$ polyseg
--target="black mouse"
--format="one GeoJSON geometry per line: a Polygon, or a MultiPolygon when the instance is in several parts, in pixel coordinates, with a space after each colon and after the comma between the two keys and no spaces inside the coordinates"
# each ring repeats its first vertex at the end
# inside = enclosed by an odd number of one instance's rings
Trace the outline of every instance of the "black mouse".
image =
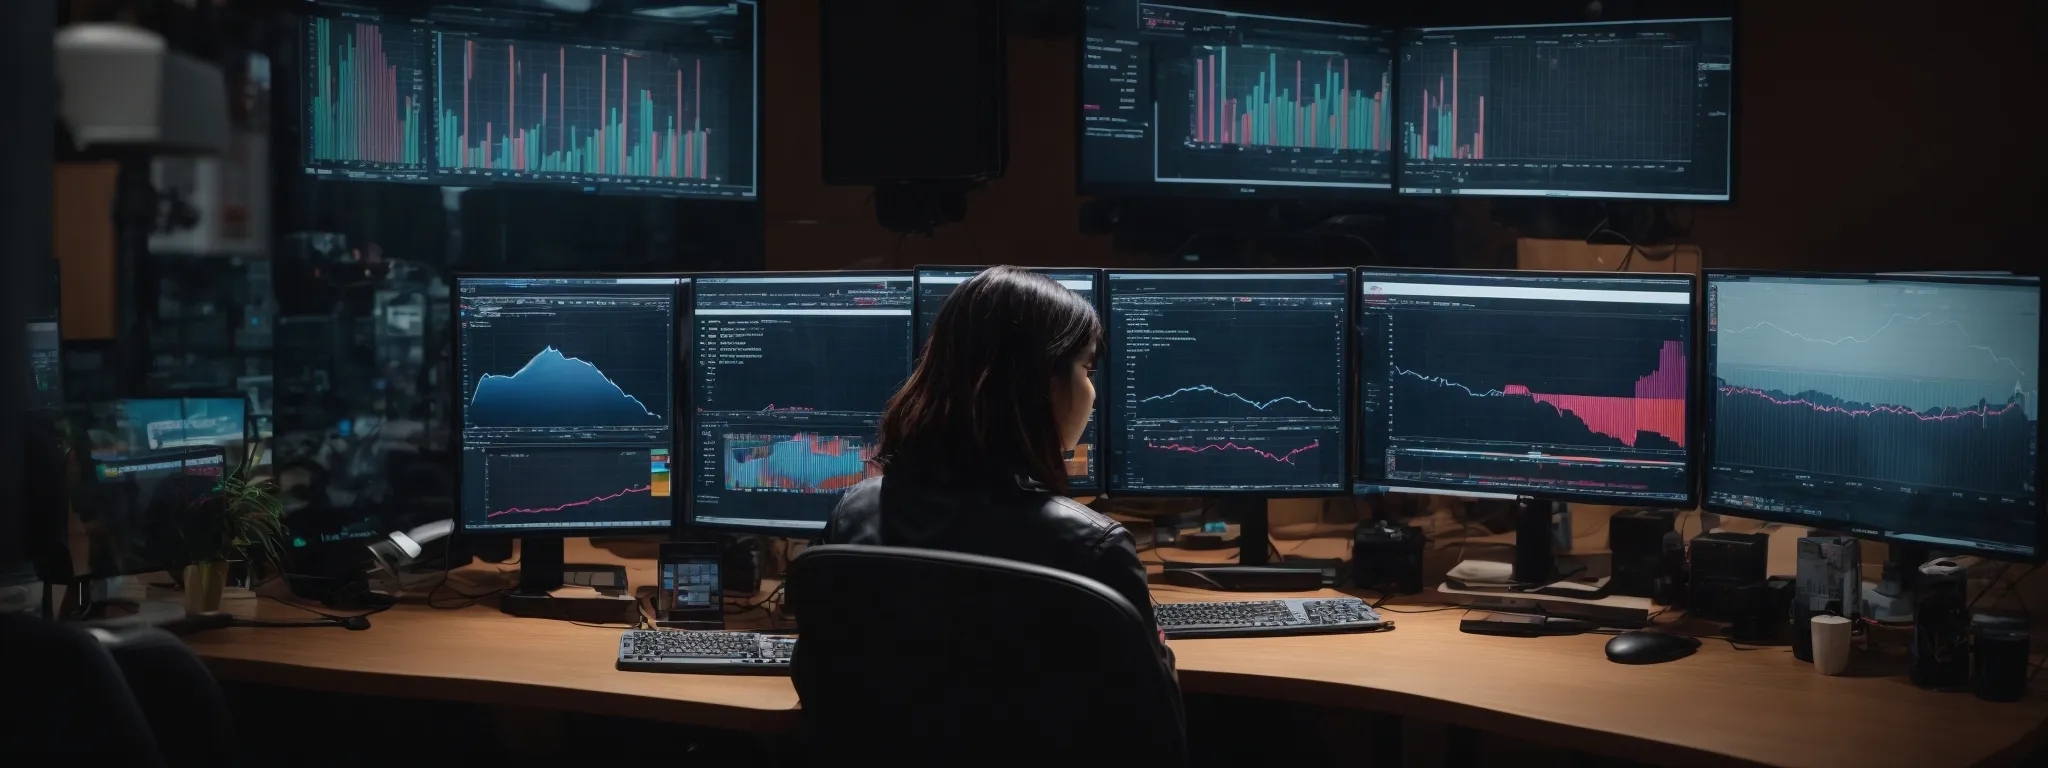
{"type": "Polygon", "coordinates": [[[370,621],[366,615],[356,615],[338,619],[337,623],[344,628],[351,631],[358,631],[370,629],[370,621]]]}
{"type": "Polygon", "coordinates": [[[1683,635],[1648,632],[1625,632],[1610,639],[1605,646],[1606,657],[1612,662],[1627,664],[1652,664],[1673,661],[1690,655],[1700,647],[1701,643],[1698,639],[1683,635]]]}

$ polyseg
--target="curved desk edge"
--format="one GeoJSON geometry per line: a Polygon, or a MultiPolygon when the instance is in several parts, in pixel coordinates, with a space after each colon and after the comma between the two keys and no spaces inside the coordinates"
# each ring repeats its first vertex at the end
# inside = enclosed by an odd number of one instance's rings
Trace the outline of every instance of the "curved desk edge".
{"type": "Polygon", "coordinates": [[[358,695],[437,700],[484,705],[506,705],[568,711],[594,715],[664,721],[753,733],[793,733],[798,730],[799,710],[762,710],[618,692],[457,677],[437,677],[304,666],[288,663],[201,655],[209,667],[220,680],[358,695]]]}

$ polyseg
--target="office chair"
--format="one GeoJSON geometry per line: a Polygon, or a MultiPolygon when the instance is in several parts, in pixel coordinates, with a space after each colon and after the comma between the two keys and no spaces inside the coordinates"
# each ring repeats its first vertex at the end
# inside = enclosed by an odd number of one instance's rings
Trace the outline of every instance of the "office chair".
{"type": "Polygon", "coordinates": [[[210,673],[186,645],[162,630],[142,625],[53,623],[31,614],[0,614],[0,657],[8,660],[8,702],[21,710],[0,719],[0,740],[13,754],[49,756],[54,761],[139,768],[168,765],[202,765],[229,768],[241,762],[226,700],[210,673]]]}
{"type": "Polygon", "coordinates": [[[802,702],[808,753],[817,761],[845,765],[850,756],[871,756],[909,764],[1027,763],[1141,761],[1149,765],[1185,765],[1185,717],[1173,672],[1155,651],[1155,633],[1129,602],[1099,582],[1043,566],[962,553],[878,546],[832,545],[809,548],[791,563],[785,601],[801,627],[791,671],[802,702]]]}

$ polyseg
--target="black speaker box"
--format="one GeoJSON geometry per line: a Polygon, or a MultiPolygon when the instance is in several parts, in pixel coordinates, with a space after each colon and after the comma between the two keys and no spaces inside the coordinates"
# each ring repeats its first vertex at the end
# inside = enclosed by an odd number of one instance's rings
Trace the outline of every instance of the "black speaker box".
{"type": "Polygon", "coordinates": [[[974,180],[1001,176],[1007,161],[1006,47],[1003,3],[954,0],[830,0],[820,3],[822,175],[825,184],[861,186],[903,181],[974,180]]]}
{"type": "Polygon", "coordinates": [[[2024,619],[1983,614],[1978,614],[1971,619],[1971,669],[1976,696],[1987,701],[2010,702],[2025,699],[2029,681],[2029,651],[2031,643],[2030,623],[2024,619]]]}
{"type": "Polygon", "coordinates": [[[1712,620],[1732,621],[1762,607],[1762,591],[1753,589],[1764,584],[1767,577],[1767,558],[1769,535],[1761,533],[1713,532],[1696,537],[1691,541],[1688,609],[1691,615],[1712,620]]]}
{"type": "Polygon", "coordinates": [[[1379,591],[1383,596],[1415,594],[1423,591],[1423,552],[1427,538],[1419,527],[1394,525],[1385,521],[1374,523],[1360,523],[1355,530],[1351,575],[1354,587],[1379,591]]]}
{"type": "Polygon", "coordinates": [[[1674,517],[1670,512],[1654,510],[1629,510],[1614,514],[1609,523],[1609,545],[1612,561],[1611,590],[1614,594],[1653,598],[1659,595],[1658,584],[1666,575],[1664,544],[1664,536],[1674,530],[1674,517]]]}

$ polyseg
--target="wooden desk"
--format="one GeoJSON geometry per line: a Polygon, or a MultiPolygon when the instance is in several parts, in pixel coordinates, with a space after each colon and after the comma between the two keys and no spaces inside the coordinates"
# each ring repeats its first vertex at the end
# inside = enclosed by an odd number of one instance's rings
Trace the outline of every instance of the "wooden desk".
{"type": "MultiPolygon", "coordinates": [[[[2015,759],[2048,737],[2048,698],[2040,685],[2026,701],[2010,704],[1986,703],[1967,693],[1934,693],[1918,689],[1903,677],[1903,662],[1861,657],[1849,676],[1823,677],[1779,646],[1739,652],[1721,640],[1708,642],[1692,657],[1660,665],[1626,666],[1605,660],[1603,635],[1538,638],[1508,638],[1463,634],[1457,629],[1463,610],[1390,615],[1397,629],[1379,634],[1173,641],[1184,691],[1285,700],[1402,714],[1600,755],[1668,765],[1889,766],[1960,766],[2015,759]]],[[[1212,592],[1155,586],[1155,598],[1164,601],[1217,599],[1212,592]]]]}
{"type": "MultiPolygon", "coordinates": [[[[1884,766],[1962,766],[2016,759],[2048,738],[2048,698],[2039,687],[2024,703],[1991,704],[1964,693],[1923,692],[1904,679],[1902,661],[1864,658],[1848,677],[1823,677],[1779,647],[1739,652],[1716,640],[1685,660],[1653,666],[1622,666],[1605,661],[1599,635],[1526,639],[1465,635],[1456,628],[1463,611],[1392,615],[1397,630],[1366,635],[1173,641],[1184,690],[1399,714],[1590,753],[1667,765],[1884,766]]],[[[190,643],[225,680],[343,692],[532,707],[671,721],[753,732],[792,732],[797,726],[797,697],[787,678],[647,674],[614,671],[616,629],[508,617],[487,605],[443,611],[410,602],[373,617],[371,630],[234,628],[191,636],[190,643]]],[[[226,608],[279,620],[305,617],[297,609],[243,595],[226,608]]],[[[1160,602],[1231,598],[1214,593],[1157,585],[1160,602]]],[[[572,545],[571,562],[602,559],[572,545]]]]}

